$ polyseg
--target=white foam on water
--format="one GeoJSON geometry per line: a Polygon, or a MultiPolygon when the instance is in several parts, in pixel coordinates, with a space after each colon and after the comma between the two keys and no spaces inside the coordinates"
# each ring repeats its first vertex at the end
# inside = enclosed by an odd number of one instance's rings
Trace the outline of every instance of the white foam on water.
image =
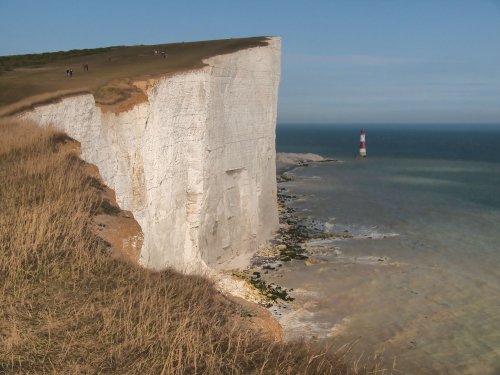
{"type": "Polygon", "coordinates": [[[301,307],[287,310],[283,309],[278,310],[281,315],[277,313],[272,314],[277,318],[284,329],[285,335],[285,339],[290,340],[305,337],[325,338],[330,330],[330,325],[327,323],[321,323],[315,320],[315,315],[314,311],[317,305],[317,302],[313,300],[307,300],[301,307]]]}
{"type": "Polygon", "coordinates": [[[390,257],[384,256],[349,256],[341,255],[335,258],[334,258],[333,262],[339,263],[350,264],[355,264],[373,266],[394,266],[398,267],[408,265],[407,263],[399,262],[393,262],[390,257]]]}
{"type": "Polygon", "coordinates": [[[348,317],[344,317],[341,321],[335,324],[331,327],[329,331],[326,335],[328,337],[335,337],[344,332],[348,329],[351,322],[351,319],[348,317]]]}
{"type": "Polygon", "coordinates": [[[461,183],[454,181],[444,179],[432,178],[421,177],[407,176],[396,176],[391,179],[397,183],[402,183],[411,185],[436,186],[457,186],[462,185],[461,183]]]}
{"type": "Polygon", "coordinates": [[[368,227],[356,225],[347,225],[328,222],[324,224],[324,226],[327,232],[339,234],[348,234],[357,239],[381,239],[395,237],[400,235],[395,232],[387,231],[383,231],[379,230],[378,226],[374,226],[368,227]]]}
{"type": "Polygon", "coordinates": [[[353,234],[354,238],[363,239],[381,239],[395,237],[399,236],[399,234],[394,232],[380,232],[373,228],[363,228],[362,230],[361,228],[357,234],[355,230],[353,234]]]}
{"type": "Polygon", "coordinates": [[[326,233],[345,235],[349,235],[356,239],[381,239],[399,236],[399,234],[395,232],[385,231],[380,231],[377,226],[368,227],[356,225],[348,225],[336,223],[336,217],[329,218],[329,221],[325,222],[320,221],[309,215],[307,219],[309,225],[314,229],[323,231],[326,233]]]}

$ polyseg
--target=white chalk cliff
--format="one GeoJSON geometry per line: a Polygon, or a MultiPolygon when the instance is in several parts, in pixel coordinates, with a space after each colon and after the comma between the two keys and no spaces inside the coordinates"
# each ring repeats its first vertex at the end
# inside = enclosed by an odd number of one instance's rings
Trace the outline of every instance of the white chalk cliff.
{"type": "Polygon", "coordinates": [[[280,38],[270,38],[268,46],[255,47],[203,60],[208,65],[200,69],[158,79],[148,91],[148,101],[137,105],[130,110],[116,114],[101,111],[90,94],[67,98],[56,103],[38,107],[22,115],[44,125],[53,124],[81,143],[82,158],[98,167],[105,183],[115,191],[118,202],[123,209],[132,211],[144,234],[144,241],[141,251],[141,263],[148,267],[158,269],[170,266],[193,273],[207,268],[215,268],[232,259],[253,253],[272,236],[278,225],[275,166],[275,129],[278,87],[280,78],[280,38]]]}

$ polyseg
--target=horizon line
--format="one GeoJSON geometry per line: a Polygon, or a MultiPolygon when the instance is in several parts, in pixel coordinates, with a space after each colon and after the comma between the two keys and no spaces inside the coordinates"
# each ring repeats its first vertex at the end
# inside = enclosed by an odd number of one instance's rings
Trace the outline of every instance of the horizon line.
{"type": "Polygon", "coordinates": [[[500,122],[291,122],[277,121],[276,124],[279,125],[495,125],[500,126],[500,122]]]}

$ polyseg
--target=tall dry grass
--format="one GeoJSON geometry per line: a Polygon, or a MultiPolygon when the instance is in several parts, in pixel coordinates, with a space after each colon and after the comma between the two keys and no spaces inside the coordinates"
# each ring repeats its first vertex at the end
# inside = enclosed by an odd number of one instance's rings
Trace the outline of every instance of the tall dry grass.
{"type": "Polygon", "coordinates": [[[366,373],[366,369],[344,365],[344,357],[326,348],[319,348],[306,342],[284,344],[272,342],[258,332],[248,329],[239,309],[220,295],[209,280],[201,277],[182,275],[171,270],[152,272],[108,256],[106,248],[92,233],[92,220],[101,203],[99,186],[85,174],[83,162],[61,147],[68,139],[56,130],[43,130],[29,123],[0,123],[0,373],[19,374],[51,373],[58,374],[102,373],[133,374],[331,374],[366,373]]]}

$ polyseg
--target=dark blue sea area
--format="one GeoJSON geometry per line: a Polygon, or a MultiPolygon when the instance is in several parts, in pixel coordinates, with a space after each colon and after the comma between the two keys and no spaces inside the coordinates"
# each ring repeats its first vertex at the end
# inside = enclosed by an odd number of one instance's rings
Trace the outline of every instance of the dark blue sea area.
{"type": "Polygon", "coordinates": [[[343,158],[353,157],[358,151],[360,129],[364,128],[367,132],[367,149],[370,157],[419,158],[476,161],[495,162],[500,164],[500,124],[469,124],[445,125],[387,124],[351,124],[347,125],[337,124],[277,124],[277,151],[299,153],[314,152],[324,156],[343,158]]]}

